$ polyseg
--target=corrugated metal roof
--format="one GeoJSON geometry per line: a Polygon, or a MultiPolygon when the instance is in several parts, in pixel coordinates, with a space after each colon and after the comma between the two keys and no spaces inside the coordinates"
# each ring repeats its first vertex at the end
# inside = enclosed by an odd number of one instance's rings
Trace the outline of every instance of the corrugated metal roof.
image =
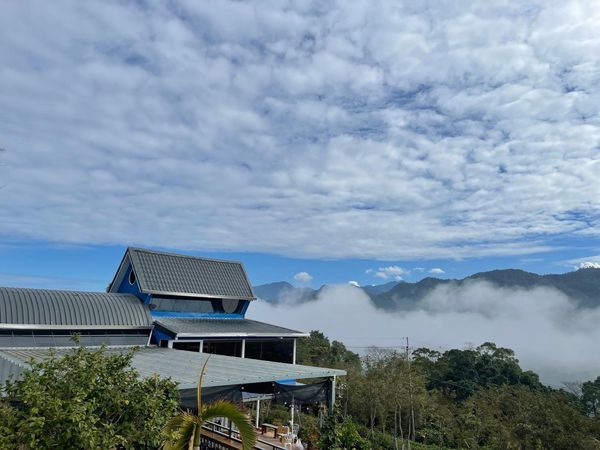
{"type": "Polygon", "coordinates": [[[9,288],[0,288],[0,328],[47,328],[58,329],[62,327],[76,328],[103,329],[135,328],[140,327],[150,328],[152,323],[148,308],[136,296],[125,294],[48,290],[38,289],[9,288]]]}
{"type": "MultiPolygon", "coordinates": [[[[269,382],[282,380],[320,378],[345,375],[346,371],[340,370],[290,364],[226,356],[155,347],[145,347],[135,353],[132,364],[142,377],[150,377],[155,374],[161,377],[170,377],[179,384],[179,389],[187,389],[196,387],[199,374],[206,359],[210,356],[203,382],[203,387],[208,387],[269,382]]],[[[0,358],[13,362],[12,369],[14,371],[14,362],[27,362],[30,358],[42,359],[48,355],[47,350],[35,349],[26,350],[0,350],[0,358]]],[[[60,349],[55,352],[59,355],[64,354],[65,350],[60,349]]],[[[127,350],[108,349],[110,352],[127,350]]]]}
{"type": "Polygon", "coordinates": [[[36,329],[25,330],[21,329],[5,330],[0,329],[0,349],[6,348],[31,347],[74,347],[73,334],[78,333],[80,345],[91,346],[99,346],[103,345],[112,346],[128,346],[137,345],[144,346],[148,344],[151,328],[142,329],[100,330],[96,329],[80,330],[53,330],[46,328],[42,330],[36,329]]]}
{"type": "Polygon", "coordinates": [[[308,334],[293,330],[257,321],[245,319],[216,319],[194,318],[169,318],[155,317],[155,323],[159,326],[175,334],[179,337],[217,337],[221,336],[242,337],[297,337],[308,336],[308,334]]]}
{"type": "Polygon", "coordinates": [[[210,259],[134,248],[129,248],[128,251],[142,292],[166,295],[173,295],[199,297],[255,299],[251,286],[241,262],[210,259]]]}

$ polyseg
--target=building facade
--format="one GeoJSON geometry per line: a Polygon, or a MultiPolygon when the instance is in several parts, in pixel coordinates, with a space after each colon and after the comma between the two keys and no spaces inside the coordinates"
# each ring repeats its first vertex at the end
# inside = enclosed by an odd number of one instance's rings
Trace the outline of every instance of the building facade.
{"type": "Polygon", "coordinates": [[[240,262],[209,259],[137,248],[128,248],[106,292],[82,292],[0,287],[0,382],[11,376],[18,376],[30,358],[43,358],[49,349],[64,351],[76,345],[96,346],[105,345],[112,351],[126,351],[134,346],[142,348],[133,357],[133,365],[142,376],[169,376],[179,382],[181,392],[193,389],[203,363],[210,354],[215,355],[208,366],[204,384],[207,389],[252,392],[265,392],[269,387],[299,379],[322,378],[331,381],[327,395],[330,404],[335,387],[335,377],[346,373],[338,370],[296,365],[296,340],[308,334],[245,318],[247,310],[256,299],[243,266],[240,262]],[[74,333],[79,336],[79,345],[72,340],[74,333]]]}

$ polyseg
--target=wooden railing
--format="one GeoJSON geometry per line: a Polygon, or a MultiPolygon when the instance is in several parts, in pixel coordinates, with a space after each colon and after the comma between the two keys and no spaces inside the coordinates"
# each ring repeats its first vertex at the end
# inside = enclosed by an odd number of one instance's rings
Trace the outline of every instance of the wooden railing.
{"type": "MultiPolygon", "coordinates": [[[[221,425],[213,422],[206,422],[203,427],[204,431],[201,437],[201,450],[238,450],[242,448],[239,433],[221,425]]],[[[257,450],[285,450],[285,447],[279,446],[275,444],[262,440],[259,438],[253,448],[257,450]]]]}

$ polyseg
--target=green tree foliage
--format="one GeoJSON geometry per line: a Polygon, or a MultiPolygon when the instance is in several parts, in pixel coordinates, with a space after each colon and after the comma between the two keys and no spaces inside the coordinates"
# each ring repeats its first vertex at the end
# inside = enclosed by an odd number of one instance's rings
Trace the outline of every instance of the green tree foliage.
{"type": "Polygon", "coordinates": [[[19,380],[8,382],[4,388],[6,398],[0,405],[0,448],[39,449],[112,449],[122,446],[128,449],[156,448],[160,443],[162,426],[178,410],[178,396],[175,383],[167,379],[154,378],[140,379],[131,365],[133,353],[120,354],[110,353],[105,349],[91,350],[84,347],[77,347],[61,358],[52,353],[43,361],[30,361],[31,368],[23,372],[19,380]]]}
{"type": "Polygon", "coordinates": [[[297,345],[297,360],[298,364],[326,367],[339,368],[356,367],[360,366],[360,357],[355,353],[348,350],[343,343],[336,341],[330,342],[328,338],[321,332],[317,331],[311,331],[310,336],[306,338],[299,339],[297,345]]]}
{"type": "Polygon", "coordinates": [[[544,386],[534,372],[522,370],[512,350],[485,343],[473,349],[439,352],[424,348],[416,350],[407,358],[407,354],[375,349],[371,350],[356,363],[357,356],[333,357],[328,341],[321,333],[313,332],[304,345],[316,344],[316,349],[305,348],[306,363],[330,364],[335,361],[348,371],[348,376],[340,383],[338,416],[328,417],[321,432],[320,449],[347,449],[342,437],[342,424],[350,423],[346,433],[355,437],[349,440],[357,442],[356,434],[367,441],[355,444],[355,448],[368,445],[372,450],[445,449],[600,449],[600,378],[582,384],[580,393],[570,393],[544,386]]]}
{"type": "Polygon", "coordinates": [[[592,417],[600,417],[600,377],[598,377],[593,381],[588,381],[582,384],[581,391],[581,400],[586,413],[592,417]]]}
{"type": "Polygon", "coordinates": [[[358,431],[358,427],[350,417],[344,418],[340,412],[340,405],[338,404],[332,413],[328,414],[325,418],[318,443],[318,448],[332,450],[370,450],[371,446],[368,440],[362,437],[358,431]]]}
{"type": "Polygon", "coordinates": [[[589,434],[588,422],[570,396],[560,391],[546,392],[532,389],[526,386],[506,385],[494,386],[480,391],[468,400],[459,410],[459,418],[471,413],[473,418],[467,429],[471,447],[486,446],[497,449],[571,449],[600,448],[594,445],[595,437],[589,434]]]}
{"type": "Polygon", "coordinates": [[[525,385],[535,389],[542,389],[543,387],[535,373],[522,370],[512,350],[500,347],[488,342],[474,349],[464,350],[453,349],[441,354],[425,349],[418,349],[415,353],[415,363],[420,366],[428,381],[428,388],[437,390],[460,401],[465,400],[480,389],[490,386],[511,385],[525,385]]]}

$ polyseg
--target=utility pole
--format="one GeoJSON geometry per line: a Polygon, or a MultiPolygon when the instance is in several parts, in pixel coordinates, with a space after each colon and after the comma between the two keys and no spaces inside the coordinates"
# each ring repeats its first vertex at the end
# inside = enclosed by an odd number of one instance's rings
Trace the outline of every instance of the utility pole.
{"type": "Polygon", "coordinates": [[[412,385],[411,362],[409,354],[409,339],[410,338],[406,337],[406,359],[408,371],[409,389],[409,399],[411,411],[410,423],[409,424],[408,445],[408,449],[411,450],[411,440],[414,440],[416,435],[415,430],[414,406],[413,401],[412,385]]]}

